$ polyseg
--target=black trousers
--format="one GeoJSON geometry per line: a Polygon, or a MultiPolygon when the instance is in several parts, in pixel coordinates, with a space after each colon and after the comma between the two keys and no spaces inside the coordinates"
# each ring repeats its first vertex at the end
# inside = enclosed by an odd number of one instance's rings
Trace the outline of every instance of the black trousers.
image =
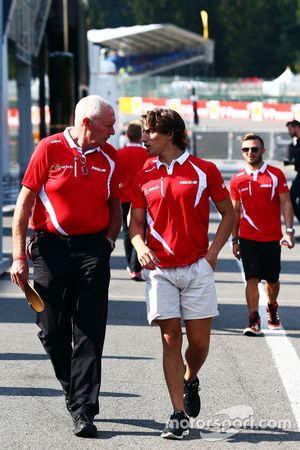
{"type": "Polygon", "coordinates": [[[124,235],[123,240],[125,252],[126,259],[128,266],[132,272],[141,272],[141,266],[138,259],[136,250],[132,244],[129,235],[129,230],[127,222],[127,217],[131,206],[131,202],[121,203],[122,209],[122,227],[124,235]]]}
{"type": "Polygon", "coordinates": [[[99,413],[99,404],[98,399],[101,380],[101,360],[106,328],[107,315],[108,293],[110,274],[109,260],[111,251],[111,246],[102,233],[69,237],[63,237],[38,231],[37,236],[32,245],[32,256],[34,271],[34,286],[44,300],[45,308],[43,312],[38,314],[36,322],[40,329],[38,335],[51,360],[57,378],[61,384],[65,393],[69,396],[72,415],[79,413],[87,413],[93,416],[99,413]]]}
{"type": "Polygon", "coordinates": [[[290,196],[295,216],[298,220],[300,224],[300,173],[298,172],[295,178],[292,183],[290,190],[290,196]]]}

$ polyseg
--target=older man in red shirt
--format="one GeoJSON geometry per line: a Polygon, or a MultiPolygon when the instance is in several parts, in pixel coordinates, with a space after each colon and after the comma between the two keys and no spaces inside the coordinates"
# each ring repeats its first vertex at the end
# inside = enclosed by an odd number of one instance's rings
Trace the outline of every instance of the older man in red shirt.
{"type": "Polygon", "coordinates": [[[108,289],[110,277],[109,259],[120,229],[120,202],[121,186],[118,174],[117,151],[106,142],[114,132],[115,115],[112,106],[99,96],[91,95],[80,100],[75,107],[75,124],[64,131],[43,139],[33,153],[22,182],[23,186],[18,197],[13,220],[13,263],[11,269],[11,278],[23,291],[28,277],[28,265],[26,255],[26,236],[30,214],[33,206],[32,221],[31,257],[33,263],[35,288],[44,300],[45,309],[35,317],[40,330],[38,335],[52,362],[57,379],[61,384],[65,395],[66,405],[73,418],[75,436],[96,437],[97,429],[93,423],[94,417],[99,411],[99,392],[101,380],[101,361],[107,318],[108,289]]]}

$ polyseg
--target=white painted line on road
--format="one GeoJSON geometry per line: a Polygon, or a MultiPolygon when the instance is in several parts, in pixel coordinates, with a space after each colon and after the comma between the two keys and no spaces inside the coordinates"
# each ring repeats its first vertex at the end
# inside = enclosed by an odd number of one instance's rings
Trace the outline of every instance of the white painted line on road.
{"type": "Polygon", "coordinates": [[[272,354],[273,358],[275,364],[287,394],[298,426],[298,430],[300,431],[300,361],[296,351],[286,334],[285,330],[281,325],[281,328],[277,330],[269,330],[268,328],[266,312],[266,307],[268,299],[263,285],[260,282],[259,289],[261,303],[260,301],[259,313],[261,317],[262,330],[272,354]]]}
{"type": "MultiPolygon", "coordinates": [[[[263,284],[259,283],[260,302],[259,311],[261,318],[262,331],[269,347],[276,367],[288,397],[299,430],[300,432],[300,361],[296,351],[286,334],[285,330],[281,325],[281,328],[277,330],[269,330],[267,322],[266,307],[268,299],[263,284]]],[[[236,260],[242,275],[244,282],[245,278],[243,268],[241,261],[236,260]]]]}

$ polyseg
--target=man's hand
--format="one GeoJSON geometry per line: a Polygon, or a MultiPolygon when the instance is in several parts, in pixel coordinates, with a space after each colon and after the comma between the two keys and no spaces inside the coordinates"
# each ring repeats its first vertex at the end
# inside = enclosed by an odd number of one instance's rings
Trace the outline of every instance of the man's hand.
{"type": "Polygon", "coordinates": [[[154,252],[145,245],[138,249],[137,248],[137,253],[139,261],[142,267],[146,269],[153,270],[155,269],[159,262],[159,260],[154,252]]]}
{"type": "Polygon", "coordinates": [[[234,242],[232,245],[232,251],[235,257],[239,260],[241,259],[240,250],[240,244],[238,242],[234,242]]]}
{"type": "Polygon", "coordinates": [[[11,280],[20,287],[23,292],[25,289],[25,284],[29,273],[28,264],[26,260],[15,260],[12,265],[10,271],[11,280]]]}
{"type": "Polygon", "coordinates": [[[289,233],[285,233],[279,242],[282,247],[282,245],[286,246],[291,249],[292,248],[295,246],[295,236],[293,234],[289,233]]]}

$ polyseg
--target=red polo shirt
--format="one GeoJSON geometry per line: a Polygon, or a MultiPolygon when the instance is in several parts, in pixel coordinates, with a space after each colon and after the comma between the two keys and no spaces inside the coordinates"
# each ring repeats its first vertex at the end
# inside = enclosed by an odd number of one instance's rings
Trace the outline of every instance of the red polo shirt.
{"type": "Polygon", "coordinates": [[[282,236],[281,225],[281,215],[279,193],[283,193],[289,191],[285,176],[281,170],[266,163],[258,170],[253,172],[246,168],[240,171],[232,177],[230,184],[231,197],[234,200],[240,201],[241,209],[239,236],[243,238],[263,242],[280,240],[282,236]]]}
{"type": "Polygon", "coordinates": [[[191,155],[186,151],[168,167],[158,160],[145,168],[138,173],[132,201],[132,208],[147,208],[147,244],[156,254],[160,260],[159,267],[173,267],[189,265],[206,254],[208,247],[209,197],[215,204],[227,198],[229,194],[219,171],[214,164],[191,155]]]}
{"type": "Polygon", "coordinates": [[[89,150],[85,153],[88,175],[84,176],[80,159],[81,149],[76,146],[69,133],[69,128],[63,132],[45,138],[39,143],[34,151],[23,179],[22,184],[31,190],[38,193],[34,205],[32,217],[32,229],[41,230],[57,234],[70,235],[86,234],[99,232],[108,226],[110,218],[108,204],[108,198],[119,198],[121,193],[117,161],[117,151],[109,144],[89,150]]]}
{"type": "Polygon", "coordinates": [[[141,144],[134,144],[132,143],[122,148],[117,151],[120,170],[120,174],[122,182],[123,188],[121,198],[121,203],[131,202],[133,186],[137,172],[143,168],[145,161],[149,158],[148,154],[145,149],[141,144]]]}

